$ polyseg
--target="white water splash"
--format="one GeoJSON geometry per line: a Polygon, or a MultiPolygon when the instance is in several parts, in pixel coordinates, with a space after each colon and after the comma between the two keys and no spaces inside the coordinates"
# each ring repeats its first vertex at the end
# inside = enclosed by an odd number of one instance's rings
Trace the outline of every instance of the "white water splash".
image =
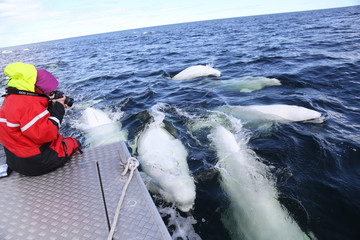
{"type": "Polygon", "coordinates": [[[2,54],[9,54],[14,52],[11,50],[4,50],[3,49],[2,54]]]}
{"type": "Polygon", "coordinates": [[[167,217],[168,219],[167,227],[170,228],[174,228],[174,230],[171,236],[173,240],[180,240],[178,239],[187,240],[201,240],[201,238],[195,231],[193,227],[193,225],[197,223],[193,216],[182,217],[176,210],[175,208],[167,207],[159,207],[159,212],[163,218],[167,217]]]}

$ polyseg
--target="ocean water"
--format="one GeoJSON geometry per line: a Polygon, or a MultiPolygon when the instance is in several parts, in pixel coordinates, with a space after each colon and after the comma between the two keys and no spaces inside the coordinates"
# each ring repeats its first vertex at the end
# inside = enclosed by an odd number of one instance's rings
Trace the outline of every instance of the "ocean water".
{"type": "MultiPolygon", "coordinates": [[[[62,135],[77,137],[85,144],[84,133],[78,125],[81,113],[86,107],[91,106],[105,111],[122,124],[122,128],[128,131],[128,146],[135,146],[134,140],[150,120],[143,115],[154,106],[159,106],[177,139],[181,140],[188,152],[188,164],[192,175],[196,182],[196,199],[194,209],[186,214],[177,211],[174,206],[165,202],[157,194],[153,197],[174,239],[247,239],[235,234],[236,221],[229,217],[234,201],[222,187],[216,151],[211,141],[211,126],[215,123],[228,122],[226,127],[238,137],[239,131],[246,139],[246,146],[256,154],[258,161],[267,166],[274,182],[280,204],[286,209],[303,231],[313,238],[322,239],[360,239],[360,96],[360,6],[346,8],[235,18],[170,25],[115,32],[0,49],[0,68],[18,60],[52,72],[60,82],[59,89],[75,99],[75,105],[68,110],[61,128],[62,135]],[[254,121],[240,117],[230,118],[231,111],[219,117],[218,108],[226,106],[270,105],[283,104],[300,106],[320,112],[324,120],[317,122],[285,122],[261,119],[254,121]],[[201,77],[189,80],[175,81],[170,78],[185,68],[199,64],[212,66],[222,72],[221,78],[201,77]],[[251,81],[258,78],[279,80],[280,84],[275,84],[248,89],[251,81]],[[221,118],[233,119],[227,122],[221,118]]],[[[6,84],[6,78],[3,73],[0,78],[1,94],[6,84]]],[[[264,229],[259,225],[258,232],[264,229]]],[[[136,149],[130,150],[136,155],[136,149]]]]}

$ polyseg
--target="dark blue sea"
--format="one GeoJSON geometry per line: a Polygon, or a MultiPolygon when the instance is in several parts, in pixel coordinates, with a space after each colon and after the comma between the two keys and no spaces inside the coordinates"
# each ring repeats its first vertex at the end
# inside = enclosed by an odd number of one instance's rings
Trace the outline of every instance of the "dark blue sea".
{"type": "MultiPolygon", "coordinates": [[[[191,228],[182,237],[192,239],[231,239],[233,235],[224,222],[231,203],[220,184],[221,177],[216,168],[217,156],[208,136],[209,128],[195,134],[187,127],[193,118],[200,119],[219,106],[237,106],[283,104],[300,106],[320,112],[324,118],[324,122],[272,122],[263,129],[250,124],[243,124],[249,138],[247,144],[266,165],[271,166],[271,174],[276,178],[276,186],[282,206],[287,209],[304,232],[310,233],[318,239],[329,240],[360,239],[360,6],[345,8],[234,18],[153,27],[108,33],[5,48],[0,49],[0,67],[2,71],[7,64],[18,61],[29,63],[52,72],[60,82],[60,89],[75,100],[74,106],[68,109],[61,130],[63,135],[77,137],[85,144],[84,132],[76,125],[85,106],[91,106],[113,114],[121,114],[120,120],[123,129],[128,131],[128,141],[130,148],[136,136],[144,127],[147,120],[140,117],[156,104],[164,104],[165,118],[188,151],[187,159],[190,171],[196,182],[196,199],[194,209],[188,214],[178,212],[175,218],[185,220],[191,228]],[[171,80],[173,76],[187,67],[200,64],[211,65],[222,73],[221,77],[201,77],[184,81],[171,80]],[[276,78],[282,85],[268,86],[251,91],[245,91],[225,86],[226,82],[248,77],[276,78]]],[[[170,224],[171,217],[164,215],[164,220],[174,238],[181,239],[175,233],[177,226],[170,224]]],[[[158,196],[153,195],[156,204],[160,210],[168,206],[158,196]]],[[[4,74],[0,76],[2,93],[6,84],[6,78],[4,74]]]]}

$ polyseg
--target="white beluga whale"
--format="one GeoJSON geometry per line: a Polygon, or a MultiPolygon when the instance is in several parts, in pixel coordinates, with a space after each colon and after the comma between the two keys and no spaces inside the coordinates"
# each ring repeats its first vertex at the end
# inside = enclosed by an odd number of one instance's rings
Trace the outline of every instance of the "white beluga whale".
{"type": "Polygon", "coordinates": [[[194,180],[190,174],[187,162],[187,151],[181,141],[173,137],[164,127],[164,123],[163,122],[165,115],[157,109],[158,105],[155,105],[151,110],[150,114],[154,117],[154,121],[147,125],[142,133],[141,132],[137,139],[137,151],[142,168],[145,173],[152,178],[151,182],[148,186],[149,191],[159,193],[164,197],[166,201],[174,203],[177,208],[184,212],[188,212],[193,207],[196,195],[194,180]]]}
{"type": "Polygon", "coordinates": [[[219,77],[221,76],[221,72],[218,70],[213,68],[213,67],[206,65],[207,66],[201,65],[196,65],[187,68],[172,77],[173,80],[187,80],[199,77],[212,76],[219,77]]]}
{"type": "Polygon", "coordinates": [[[90,147],[94,147],[119,141],[127,141],[127,131],[121,130],[121,123],[117,121],[112,120],[107,113],[96,108],[88,107],[82,113],[81,120],[80,118],[81,124],[81,128],[85,131],[86,145],[89,145],[90,147]]]}
{"type": "Polygon", "coordinates": [[[319,112],[299,106],[293,105],[274,104],[272,105],[260,105],[238,106],[229,106],[225,105],[217,108],[216,110],[223,112],[227,114],[246,121],[249,121],[261,119],[280,122],[289,122],[308,121],[318,123],[324,122],[324,119],[319,112]]]}
{"type": "Polygon", "coordinates": [[[251,77],[249,76],[247,77],[231,79],[227,80],[215,81],[211,84],[218,88],[230,91],[238,91],[246,93],[249,93],[256,90],[260,90],[264,88],[264,87],[281,85],[281,83],[278,79],[274,78],[258,77],[251,77]]]}
{"type": "Polygon", "coordinates": [[[232,239],[252,239],[257,240],[280,239],[290,239],[294,240],[301,239],[309,239],[308,237],[291,217],[285,208],[278,202],[278,195],[273,178],[269,173],[267,166],[261,162],[253,151],[247,147],[247,137],[241,130],[235,135],[231,132],[221,125],[214,127],[210,135],[208,136],[216,150],[218,161],[217,166],[220,172],[221,180],[221,185],[228,197],[231,203],[228,213],[223,219],[224,224],[228,229],[231,235],[232,239]]]}

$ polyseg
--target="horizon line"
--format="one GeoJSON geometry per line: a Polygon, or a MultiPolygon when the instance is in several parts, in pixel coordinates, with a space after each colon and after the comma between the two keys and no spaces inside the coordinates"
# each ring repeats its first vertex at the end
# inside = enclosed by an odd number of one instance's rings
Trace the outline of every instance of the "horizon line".
{"type": "Polygon", "coordinates": [[[26,46],[30,45],[43,43],[55,41],[85,37],[96,35],[106,34],[124,31],[136,30],[150,28],[165,26],[168,26],[180,24],[192,23],[208,21],[222,20],[236,18],[254,17],[258,16],[275,15],[279,14],[298,13],[304,12],[317,11],[333,9],[339,9],[344,8],[355,7],[360,6],[360,5],[348,5],[350,6],[335,7],[325,8],[313,9],[305,10],[293,11],[285,12],[267,13],[263,13],[251,15],[246,15],[234,17],[217,18],[213,19],[208,19],[193,21],[178,22],[166,24],[157,25],[140,27],[135,28],[121,29],[112,31],[104,32],[89,34],[60,38],[35,42],[21,44],[17,45],[5,46],[0,46],[0,49],[10,48],[17,47],[26,46]]]}

